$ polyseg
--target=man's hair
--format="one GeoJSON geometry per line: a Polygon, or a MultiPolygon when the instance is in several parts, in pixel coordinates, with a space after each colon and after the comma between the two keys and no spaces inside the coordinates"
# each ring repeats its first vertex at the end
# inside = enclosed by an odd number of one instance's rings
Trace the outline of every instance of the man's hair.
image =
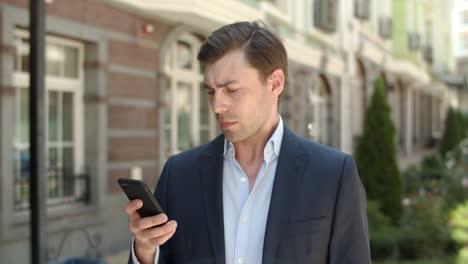
{"type": "MultiPolygon", "coordinates": [[[[262,21],[254,21],[252,22],[238,22],[226,25],[213,32],[205,41],[202,45],[198,54],[197,58],[202,65],[211,64],[218,60],[229,52],[238,49],[243,50],[248,63],[258,71],[260,75],[261,81],[266,82],[268,76],[276,69],[282,69],[284,76],[284,84],[286,87],[288,62],[286,49],[278,37],[270,30],[266,26],[262,21]]],[[[278,105],[281,97],[281,94],[278,99],[278,105]]]]}

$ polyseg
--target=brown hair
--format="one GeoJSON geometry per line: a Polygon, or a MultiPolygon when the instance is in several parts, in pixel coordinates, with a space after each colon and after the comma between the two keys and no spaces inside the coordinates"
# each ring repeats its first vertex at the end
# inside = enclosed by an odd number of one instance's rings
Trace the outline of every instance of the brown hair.
{"type": "MultiPolygon", "coordinates": [[[[239,48],[243,49],[248,63],[253,67],[259,71],[262,81],[266,81],[267,77],[276,69],[282,69],[285,77],[284,84],[286,87],[288,62],[286,49],[278,37],[260,21],[254,21],[252,22],[238,22],[226,25],[214,31],[205,41],[202,45],[198,53],[197,58],[203,65],[214,63],[226,54],[231,51],[239,48]]],[[[278,99],[278,105],[281,98],[281,93],[278,99]]]]}

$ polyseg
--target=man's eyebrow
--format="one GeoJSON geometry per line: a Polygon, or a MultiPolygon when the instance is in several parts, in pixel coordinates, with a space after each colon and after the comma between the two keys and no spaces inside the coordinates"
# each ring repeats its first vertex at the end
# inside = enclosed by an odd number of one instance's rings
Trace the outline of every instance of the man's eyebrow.
{"type": "Polygon", "coordinates": [[[202,88],[205,89],[214,89],[212,87],[207,84],[207,83],[203,81],[202,84],[202,88]]]}
{"type": "MultiPolygon", "coordinates": [[[[216,87],[224,87],[234,83],[238,83],[238,81],[236,80],[227,80],[229,81],[225,81],[225,82],[220,84],[216,84],[216,87]]],[[[203,88],[208,89],[215,89],[213,88],[208,84],[204,81],[202,82],[203,88]]]]}

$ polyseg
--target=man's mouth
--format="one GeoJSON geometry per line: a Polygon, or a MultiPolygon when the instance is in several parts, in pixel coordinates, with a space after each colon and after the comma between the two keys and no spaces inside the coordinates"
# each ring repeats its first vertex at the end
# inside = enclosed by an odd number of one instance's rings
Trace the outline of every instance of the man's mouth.
{"type": "Polygon", "coordinates": [[[225,129],[230,127],[236,123],[237,122],[221,122],[220,125],[222,129],[225,129]]]}

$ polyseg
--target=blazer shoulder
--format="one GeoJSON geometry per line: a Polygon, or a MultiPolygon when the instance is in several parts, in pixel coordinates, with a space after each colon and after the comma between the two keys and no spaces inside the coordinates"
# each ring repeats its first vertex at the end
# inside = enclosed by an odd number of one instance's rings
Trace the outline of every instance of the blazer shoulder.
{"type": "Polygon", "coordinates": [[[313,141],[297,136],[295,136],[297,141],[297,145],[300,146],[300,151],[305,153],[315,158],[320,157],[333,160],[339,161],[343,161],[348,158],[352,158],[352,155],[326,145],[313,141]]]}

